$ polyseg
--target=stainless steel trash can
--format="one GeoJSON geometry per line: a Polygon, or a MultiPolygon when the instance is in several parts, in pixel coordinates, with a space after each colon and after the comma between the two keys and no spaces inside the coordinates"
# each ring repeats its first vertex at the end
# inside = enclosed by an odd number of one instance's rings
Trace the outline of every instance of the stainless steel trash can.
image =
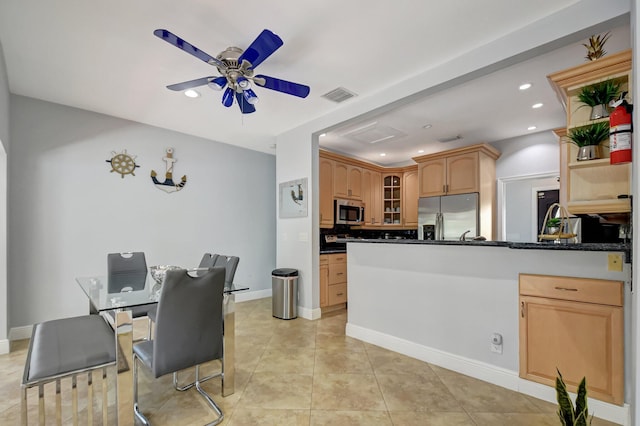
{"type": "Polygon", "coordinates": [[[298,290],[298,270],[289,268],[280,268],[272,271],[272,316],[281,319],[293,319],[297,318],[298,290]]]}

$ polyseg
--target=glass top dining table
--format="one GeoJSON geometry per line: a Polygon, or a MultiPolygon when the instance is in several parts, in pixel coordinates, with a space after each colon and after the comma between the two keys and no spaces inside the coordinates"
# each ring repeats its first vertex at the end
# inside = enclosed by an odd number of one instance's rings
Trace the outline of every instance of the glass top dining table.
{"type": "MultiPolygon", "coordinates": [[[[131,283],[130,288],[143,288],[139,290],[129,290],[126,286],[122,292],[109,293],[108,276],[93,276],[76,278],[77,282],[89,300],[90,312],[102,314],[114,328],[117,348],[116,355],[117,370],[116,389],[116,401],[118,425],[134,425],[133,389],[133,369],[128,366],[133,366],[133,327],[132,308],[146,306],[151,307],[157,304],[160,296],[161,285],[152,276],[150,272],[144,279],[144,288],[141,282],[131,283]]],[[[234,359],[235,355],[235,293],[249,289],[249,287],[231,283],[225,283],[223,304],[224,322],[224,351],[222,363],[222,396],[226,397],[234,393],[235,377],[234,359]]]]}

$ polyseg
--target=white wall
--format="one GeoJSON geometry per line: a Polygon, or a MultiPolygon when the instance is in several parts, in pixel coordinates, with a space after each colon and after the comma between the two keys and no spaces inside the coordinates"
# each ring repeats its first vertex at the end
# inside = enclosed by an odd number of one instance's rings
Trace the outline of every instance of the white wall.
{"type": "Polygon", "coordinates": [[[148,264],[174,264],[188,267],[197,265],[205,251],[241,257],[234,281],[250,286],[252,291],[269,294],[271,286],[270,274],[275,264],[275,160],[274,156],[90,112],[14,95],[11,99],[12,150],[9,171],[11,185],[9,191],[9,281],[11,285],[11,327],[27,326],[43,320],[86,313],[88,309],[87,299],[75,282],[75,277],[106,273],[106,253],[122,251],[145,251],[148,264]],[[151,169],[157,170],[159,180],[164,180],[165,165],[162,159],[168,146],[175,149],[174,177],[176,182],[184,173],[189,181],[181,192],[168,194],[154,187],[150,178],[151,169]],[[109,172],[111,153],[124,151],[137,156],[138,169],[132,177],[109,172]]]}
{"type": "Polygon", "coordinates": [[[560,154],[558,138],[554,135],[552,131],[546,131],[525,136],[490,143],[502,153],[496,162],[496,178],[499,179],[530,175],[559,173],[559,162],[560,154]]]}

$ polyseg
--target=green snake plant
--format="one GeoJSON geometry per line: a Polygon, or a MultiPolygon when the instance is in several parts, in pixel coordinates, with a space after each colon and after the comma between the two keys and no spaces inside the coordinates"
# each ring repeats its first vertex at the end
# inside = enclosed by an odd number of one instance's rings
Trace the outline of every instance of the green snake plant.
{"type": "Polygon", "coordinates": [[[556,389],[558,404],[558,415],[563,426],[584,426],[591,425],[593,416],[589,419],[587,404],[587,399],[586,378],[583,378],[578,386],[575,407],[571,400],[560,371],[557,368],[558,376],[556,379],[556,389]]]}

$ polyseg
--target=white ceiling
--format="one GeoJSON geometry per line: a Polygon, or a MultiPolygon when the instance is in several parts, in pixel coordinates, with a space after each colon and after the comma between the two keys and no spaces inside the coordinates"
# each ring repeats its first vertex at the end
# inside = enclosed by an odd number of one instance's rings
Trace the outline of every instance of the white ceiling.
{"type": "MultiPolygon", "coordinates": [[[[0,39],[4,52],[11,93],[89,110],[265,152],[272,152],[276,135],[375,94],[383,86],[403,80],[459,56],[578,2],[574,0],[539,0],[532,2],[505,0],[472,0],[438,1],[397,0],[392,2],[356,0],[262,1],[248,0],[238,3],[197,0],[116,0],[97,2],[78,0],[1,0],[0,5],[0,39]],[[255,114],[241,115],[236,105],[228,109],[220,105],[221,93],[201,86],[202,97],[193,100],[164,86],[218,73],[216,69],[153,36],[153,29],[165,28],[213,56],[230,46],[246,48],[265,27],[282,37],[284,45],[256,69],[259,73],[311,86],[311,94],[305,100],[258,87],[254,89],[260,99],[255,114]],[[359,95],[338,105],[320,96],[341,86],[359,95]]],[[[564,125],[564,112],[544,77],[550,72],[583,62],[584,48],[578,43],[560,50],[427,97],[420,101],[382,112],[374,111],[333,130],[320,140],[321,146],[382,164],[398,164],[417,154],[418,148],[429,152],[481,141],[495,141],[527,133],[528,125],[536,125],[538,131],[564,125]],[[375,144],[356,142],[343,133],[367,125],[378,132],[389,126],[407,135],[375,144]],[[531,90],[519,94],[516,87],[525,80],[535,84],[531,90]],[[461,134],[462,140],[445,144],[433,140],[461,134]],[[542,109],[531,111],[532,102],[544,102],[542,109]]],[[[616,28],[607,46],[610,53],[629,47],[629,28],[616,28]]]]}

